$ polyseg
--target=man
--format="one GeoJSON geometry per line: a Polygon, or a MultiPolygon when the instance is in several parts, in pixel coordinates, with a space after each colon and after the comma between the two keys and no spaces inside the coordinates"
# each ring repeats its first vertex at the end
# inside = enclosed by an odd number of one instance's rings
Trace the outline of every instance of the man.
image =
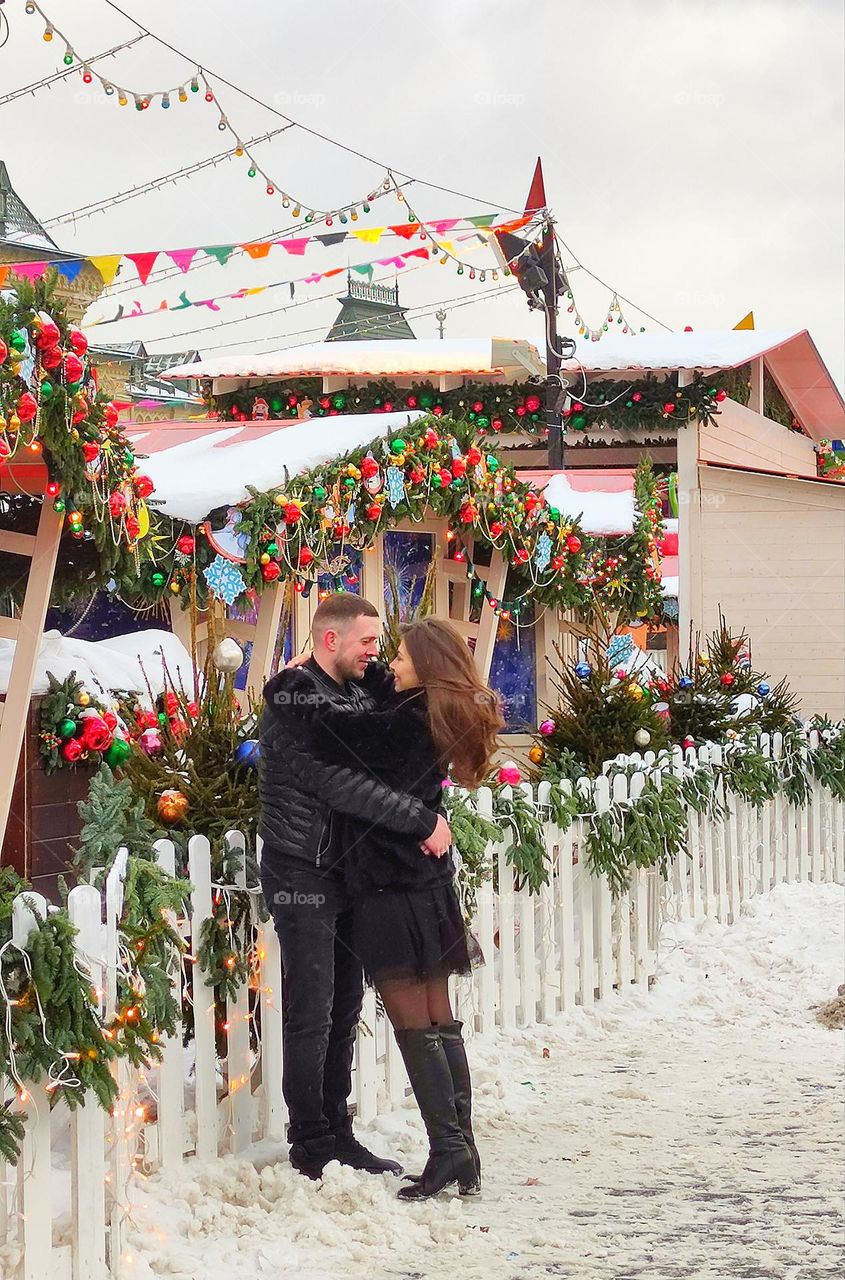
{"type": "Polygon", "coordinates": [[[295,1168],[315,1179],[331,1159],[371,1172],[403,1172],[399,1164],[375,1156],[354,1139],[348,1108],[354,1040],[363,996],[363,974],[352,947],[352,913],[342,874],[343,851],[332,840],[332,811],[355,815],[416,838],[431,853],[442,854],[452,841],[444,816],[425,808],[417,798],[389,788],[369,773],[363,761],[360,769],[324,763],[315,748],[315,727],[323,708],[347,704],[363,709],[374,704],[367,671],[377,653],[380,625],[376,607],[358,596],[338,593],[321,602],[312,621],[313,654],[302,666],[284,669],[268,682],[260,725],[260,781],[263,890],[279,936],[283,971],[283,1091],[289,1114],[290,1159],[295,1168]]]}

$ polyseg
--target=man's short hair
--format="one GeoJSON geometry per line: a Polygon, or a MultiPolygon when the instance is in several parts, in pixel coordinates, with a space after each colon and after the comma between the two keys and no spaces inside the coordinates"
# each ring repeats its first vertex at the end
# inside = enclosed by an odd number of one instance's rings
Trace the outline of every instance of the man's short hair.
{"type": "Polygon", "coordinates": [[[341,628],[346,624],[361,616],[379,618],[378,610],[372,603],[362,597],[352,593],[338,592],[329,595],[320,603],[313,616],[312,623],[312,632],[314,636],[322,635],[327,631],[341,628]]]}

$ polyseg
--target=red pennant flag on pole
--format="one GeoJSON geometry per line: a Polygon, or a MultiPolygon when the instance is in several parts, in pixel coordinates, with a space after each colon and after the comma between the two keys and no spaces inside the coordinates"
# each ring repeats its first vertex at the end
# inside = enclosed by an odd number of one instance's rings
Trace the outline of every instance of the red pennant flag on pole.
{"type": "Polygon", "coordinates": [[[525,208],[525,215],[546,208],[547,204],[542,167],[542,160],[538,156],[525,208]]]}

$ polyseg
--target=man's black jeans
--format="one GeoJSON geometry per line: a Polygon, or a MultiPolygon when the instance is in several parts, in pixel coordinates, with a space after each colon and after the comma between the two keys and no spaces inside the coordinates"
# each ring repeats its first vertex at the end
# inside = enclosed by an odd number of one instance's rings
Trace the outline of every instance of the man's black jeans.
{"type": "Polygon", "coordinates": [[[283,1026],[283,1093],[289,1114],[288,1141],[293,1144],[349,1129],[348,1109],[355,1034],[363,997],[362,969],[352,947],[352,907],[342,880],[290,860],[285,860],[265,849],[262,865],[262,887],[280,942],[283,975],[282,990],[283,1026]]]}

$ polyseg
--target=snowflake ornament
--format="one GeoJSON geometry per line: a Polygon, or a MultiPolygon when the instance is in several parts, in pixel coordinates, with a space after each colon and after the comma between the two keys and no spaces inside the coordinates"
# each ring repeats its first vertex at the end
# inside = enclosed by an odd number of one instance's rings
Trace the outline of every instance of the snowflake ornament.
{"type": "Polygon", "coordinates": [[[204,576],[211,591],[228,605],[232,605],[237,598],[246,590],[246,583],[237,566],[223,556],[218,554],[212,562],[204,571],[204,576]]]}
{"type": "Polygon", "coordinates": [[[547,568],[550,561],[552,545],[551,538],[545,531],[537,540],[535,552],[535,563],[538,571],[542,572],[547,568]]]}
{"type": "Polygon", "coordinates": [[[391,506],[395,508],[403,501],[405,494],[404,473],[403,469],[396,466],[389,466],[386,473],[387,481],[387,496],[391,506]]]}

